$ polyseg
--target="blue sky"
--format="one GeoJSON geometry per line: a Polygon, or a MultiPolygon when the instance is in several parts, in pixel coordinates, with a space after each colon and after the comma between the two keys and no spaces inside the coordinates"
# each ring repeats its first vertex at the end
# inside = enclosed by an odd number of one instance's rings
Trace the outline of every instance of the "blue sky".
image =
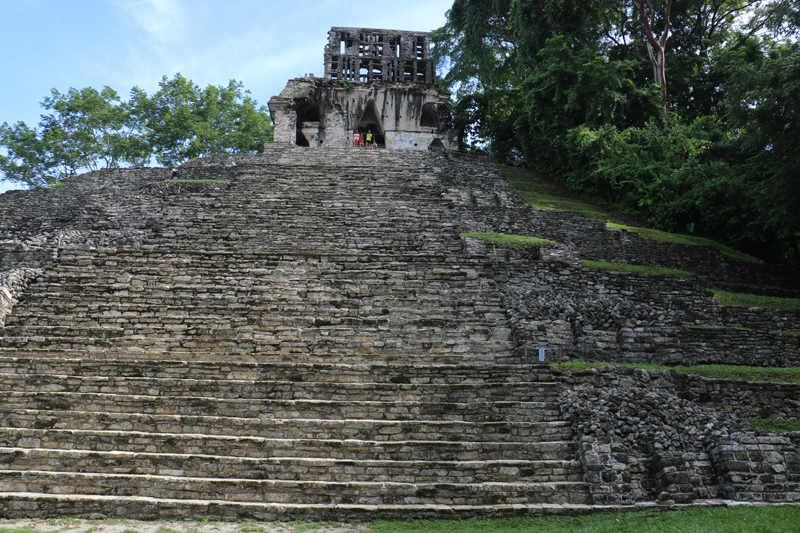
{"type": "MultiPolygon", "coordinates": [[[[39,123],[40,103],[53,87],[64,93],[71,87],[80,88],[109,86],[125,97],[135,85],[150,93],[155,91],[162,76],[170,77],[179,72],[199,85],[226,85],[231,78],[241,81],[259,103],[264,105],[282,90],[287,80],[312,72],[319,77],[323,74],[323,49],[331,26],[368,27],[420,31],[428,31],[442,26],[453,0],[404,0],[384,2],[229,0],[0,0],[0,53],[2,72],[0,76],[0,123],[24,121],[31,127],[39,123]]],[[[0,182],[0,193],[11,187],[7,182],[0,182]]]]}

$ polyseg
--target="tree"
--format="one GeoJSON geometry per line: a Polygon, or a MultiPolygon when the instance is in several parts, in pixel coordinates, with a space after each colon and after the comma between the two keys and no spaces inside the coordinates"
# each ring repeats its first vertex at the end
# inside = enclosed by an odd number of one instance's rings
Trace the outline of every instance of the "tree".
{"type": "Polygon", "coordinates": [[[124,166],[146,166],[153,156],[162,164],[175,165],[192,158],[220,152],[255,152],[263,150],[263,144],[272,138],[272,126],[265,107],[259,107],[240,83],[233,80],[225,87],[210,86],[203,90],[178,74],[171,80],[163,78],[158,92],[151,97],[137,87],[132,89],[129,101],[123,101],[113,89],[105,86],[100,92],[92,88],[70,89],[65,95],[54,88],[41,104],[47,113],[41,115],[39,124],[33,129],[21,121],[11,127],[5,122],[0,128],[0,147],[5,149],[6,155],[0,154],[0,178],[33,187],[53,186],[67,177],[83,171],[124,166]]]}
{"type": "Polygon", "coordinates": [[[171,80],[164,76],[160,83],[160,90],[150,98],[135,87],[133,99],[141,108],[146,138],[160,164],[171,166],[198,157],[216,153],[257,152],[262,150],[264,143],[272,139],[273,128],[265,106],[257,107],[257,103],[249,96],[249,91],[243,91],[241,83],[231,79],[227,87],[210,85],[203,89],[177,73],[171,80]]]}
{"type": "Polygon", "coordinates": [[[755,222],[766,228],[772,228],[788,241],[800,263],[800,139],[800,44],[793,42],[782,44],[766,39],[760,42],[753,38],[743,38],[725,55],[727,77],[725,106],[726,117],[734,135],[734,140],[745,159],[738,169],[743,178],[753,185],[752,197],[762,208],[761,218],[755,222]]]}
{"type": "Polygon", "coordinates": [[[32,129],[21,121],[12,127],[5,123],[0,127],[0,145],[6,148],[8,155],[0,159],[0,166],[4,179],[32,186],[52,185],[82,169],[94,170],[122,165],[143,165],[150,159],[150,151],[139,129],[139,123],[129,104],[121,101],[117,93],[108,86],[99,92],[91,88],[79,90],[71,88],[65,95],[53,88],[50,97],[45,97],[42,106],[51,113],[42,115],[38,127],[32,129]]]}
{"type": "Polygon", "coordinates": [[[666,68],[665,64],[666,45],[670,28],[670,19],[672,0],[664,0],[663,29],[659,38],[654,35],[657,19],[657,13],[653,7],[651,0],[632,0],[635,8],[639,15],[644,31],[647,42],[648,55],[654,71],[654,82],[663,88],[663,105],[666,106],[667,98],[666,68]]]}

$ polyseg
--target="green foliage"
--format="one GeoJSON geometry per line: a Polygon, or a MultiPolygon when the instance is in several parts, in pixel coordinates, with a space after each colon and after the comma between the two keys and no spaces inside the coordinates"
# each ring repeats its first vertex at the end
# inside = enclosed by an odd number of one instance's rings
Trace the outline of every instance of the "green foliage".
{"type": "Polygon", "coordinates": [[[722,305],[727,305],[745,307],[756,307],[800,311],[800,299],[784,298],[726,292],[724,291],[714,291],[714,295],[722,305]]]}
{"type": "Polygon", "coordinates": [[[203,89],[177,73],[173,79],[162,78],[159,91],[149,98],[140,89],[134,89],[133,98],[141,110],[147,140],[154,150],[157,161],[166,166],[173,166],[194,158],[217,153],[241,153],[262,151],[264,143],[272,139],[272,128],[266,108],[257,106],[249,95],[249,91],[243,91],[241,83],[231,79],[227,87],[210,85],[203,89]]]}
{"type": "Polygon", "coordinates": [[[524,249],[537,248],[543,246],[557,246],[556,242],[550,240],[520,235],[513,235],[498,233],[491,233],[472,232],[459,234],[461,238],[478,238],[483,240],[490,244],[498,245],[516,249],[524,249]]]}
{"type": "Polygon", "coordinates": [[[752,418],[748,420],[750,427],[772,432],[777,432],[800,431],[800,420],[772,419],[762,419],[752,418]]]}
{"type": "Polygon", "coordinates": [[[618,272],[627,272],[651,275],[672,275],[684,278],[692,276],[692,273],[681,270],[639,265],[635,265],[622,263],[611,263],[587,260],[583,260],[583,264],[588,268],[592,268],[601,269],[618,272]]]}
{"type": "Polygon", "coordinates": [[[569,190],[548,180],[542,175],[528,169],[519,167],[501,166],[501,171],[515,189],[529,205],[535,208],[581,213],[589,219],[606,220],[609,228],[615,230],[624,230],[636,233],[640,236],[649,239],[693,245],[708,246],[716,248],[725,255],[737,260],[747,262],[760,262],[754,258],[710,239],[691,235],[672,233],[648,228],[631,226],[613,221],[614,215],[607,209],[592,202],[576,198],[569,190]]]}
{"type": "Polygon", "coordinates": [[[22,122],[11,126],[4,122],[0,128],[0,148],[4,148],[7,154],[0,154],[0,178],[32,187],[56,186],[65,178],[83,171],[124,166],[146,166],[153,155],[161,164],[174,165],[199,156],[227,152],[261,152],[264,143],[272,138],[272,127],[266,109],[258,106],[243,89],[241,83],[232,80],[227,87],[208,86],[205,90],[178,74],[172,80],[162,79],[159,91],[151,97],[139,88],[133,88],[129,101],[123,101],[113,89],[105,86],[100,92],[92,88],[70,89],[65,95],[54,89],[41,105],[47,111],[34,129],[22,122]]]}
{"type": "Polygon", "coordinates": [[[650,228],[634,227],[619,223],[609,222],[608,227],[615,230],[625,230],[636,233],[642,237],[649,239],[662,241],[701,246],[708,246],[716,248],[724,255],[743,262],[759,263],[759,260],[710,239],[691,235],[672,233],[657,230],[650,228]]]}
{"type": "Polygon", "coordinates": [[[800,181],[797,176],[800,165],[800,43],[795,42],[779,44],[769,40],[758,42],[740,37],[735,46],[722,55],[728,77],[725,87],[728,92],[725,101],[727,118],[734,135],[733,141],[743,160],[738,170],[741,180],[749,184],[752,198],[759,208],[759,224],[766,228],[775,230],[779,236],[788,240],[795,253],[800,258],[798,242],[800,235],[800,181]]]}
{"type": "MultiPolygon", "coordinates": [[[[800,138],[800,43],[778,37],[799,35],[800,0],[769,0],[757,3],[741,0],[673,2],[667,64],[670,91],[666,111],[660,106],[660,89],[655,87],[640,20],[629,3],[618,0],[595,0],[569,3],[558,0],[455,0],[445,26],[434,32],[434,48],[442,78],[455,95],[454,122],[462,135],[462,148],[484,152],[501,161],[522,162],[563,182],[581,198],[589,197],[616,210],[639,216],[660,230],[711,239],[768,261],[800,261],[800,138]]],[[[525,198],[538,207],[558,207],[534,191],[525,198]]],[[[658,1],[654,12],[662,13],[658,1]]]]}
{"type": "MultiPolygon", "coordinates": [[[[567,184],[621,210],[637,214],[659,229],[673,233],[688,232],[728,244],[750,253],[775,260],[785,255],[780,234],[759,221],[762,214],[753,201],[753,187],[735,163],[738,155],[735,147],[718,120],[713,117],[703,117],[686,125],[669,113],[663,120],[654,121],[641,128],[618,129],[610,125],[594,129],[583,126],[569,131],[569,152],[578,163],[562,176],[567,184]]],[[[736,254],[729,247],[724,253],[736,254]]]]}
{"type": "Polygon", "coordinates": [[[409,522],[389,521],[379,521],[372,525],[371,530],[376,533],[402,533],[406,532],[427,533],[441,532],[454,533],[470,532],[493,533],[550,533],[554,532],[587,533],[651,533],[655,531],[662,533],[750,533],[756,531],[768,531],[772,533],[787,533],[796,531],[796,524],[800,522],[800,506],[736,506],[732,507],[693,507],[680,511],[673,511],[632,509],[626,512],[598,513],[583,515],[471,520],[467,521],[449,520],[425,520],[409,522]]]}
{"type": "MultiPolygon", "coordinates": [[[[648,370],[673,370],[680,373],[690,375],[697,375],[709,378],[750,381],[796,383],[800,384],[800,368],[795,367],[791,368],[759,367],[727,365],[700,365],[692,367],[677,367],[640,363],[631,363],[621,364],[609,362],[592,362],[573,361],[563,363],[563,368],[569,371],[579,371],[606,366],[620,366],[648,370]]],[[[554,370],[558,370],[558,363],[553,363],[550,367],[554,370]]]]}
{"type": "Polygon", "coordinates": [[[108,86],[99,92],[91,88],[79,90],[71,88],[65,95],[53,89],[50,97],[45,98],[41,106],[50,113],[42,115],[40,125],[32,129],[22,122],[9,126],[6,122],[0,128],[0,145],[7,150],[8,156],[0,158],[0,171],[5,179],[33,187],[52,186],[64,178],[84,169],[94,170],[126,164],[142,166],[149,158],[150,152],[139,129],[140,124],[129,103],[121,101],[117,93],[108,86]]]}

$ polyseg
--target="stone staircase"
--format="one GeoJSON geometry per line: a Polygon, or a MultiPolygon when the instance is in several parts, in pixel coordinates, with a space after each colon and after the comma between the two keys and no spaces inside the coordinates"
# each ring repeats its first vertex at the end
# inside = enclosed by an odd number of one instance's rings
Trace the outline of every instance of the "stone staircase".
{"type": "Polygon", "coordinates": [[[557,388],[546,366],[455,364],[348,364],[113,362],[39,357],[30,359],[2,359],[4,405],[0,414],[0,504],[4,516],[64,514],[175,518],[343,519],[388,516],[480,515],[524,512],[537,504],[587,502],[587,492],[580,464],[570,459],[575,453],[571,427],[558,419],[557,388]]]}
{"type": "Polygon", "coordinates": [[[0,330],[0,516],[112,516],[142,518],[354,520],[381,517],[483,516],[540,512],[543,505],[588,503],[589,498],[570,425],[559,418],[559,386],[546,366],[524,364],[516,353],[494,267],[488,258],[468,255],[458,234],[465,215],[458,202],[442,201],[449,193],[443,177],[455,172],[450,160],[442,155],[363,150],[309,150],[274,146],[261,156],[215,156],[181,167],[178,179],[222,181],[167,182],[169,171],[108,171],[77,178],[53,195],[76,204],[74,217],[62,206],[54,218],[36,207],[49,201],[41,190],[0,216],[0,226],[12,232],[20,219],[15,254],[52,245],[55,259],[21,296],[0,330]],[[133,176],[128,187],[114,177],[133,176]]]}

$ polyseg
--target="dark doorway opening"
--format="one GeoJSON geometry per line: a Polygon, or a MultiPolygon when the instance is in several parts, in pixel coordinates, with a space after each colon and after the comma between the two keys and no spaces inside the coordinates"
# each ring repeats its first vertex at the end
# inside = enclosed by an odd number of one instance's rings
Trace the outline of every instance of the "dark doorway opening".
{"type": "Polygon", "coordinates": [[[310,139],[306,138],[302,128],[316,128],[318,132],[320,117],[319,107],[316,102],[310,101],[305,101],[297,107],[296,140],[296,145],[308,147],[310,139]]]}
{"type": "Polygon", "coordinates": [[[385,147],[385,139],[383,130],[375,108],[374,102],[369,102],[361,118],[358,123],[357,128],[358,132],[365,135],[370,129],[373,134],[378,147],[385,147]]]}
{"type": "Polygon", "coordinates": [[[435,104],[431,103],[426,103],[422,108],[420,123],[420,127],[431,127],[436,128],[438,124],[435,104]]]}
{"type": "Polygon", "coordinates": [[[437,138],[432,141],[428,147],[428,150],[443,150],[446,148],[441,140],[437,138]]]}

